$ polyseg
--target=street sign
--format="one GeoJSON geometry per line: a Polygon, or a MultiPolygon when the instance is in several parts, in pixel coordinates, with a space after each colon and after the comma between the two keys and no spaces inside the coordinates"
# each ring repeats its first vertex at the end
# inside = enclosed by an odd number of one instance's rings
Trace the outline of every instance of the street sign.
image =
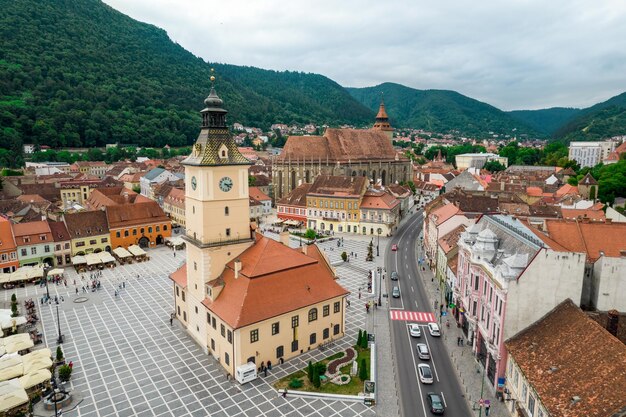
{"type": "Polygon", "coordinates": [[[447,314],[447,312],[446,311],[442,311],[441,314],[441,316],[446,316],[447,314]]]}

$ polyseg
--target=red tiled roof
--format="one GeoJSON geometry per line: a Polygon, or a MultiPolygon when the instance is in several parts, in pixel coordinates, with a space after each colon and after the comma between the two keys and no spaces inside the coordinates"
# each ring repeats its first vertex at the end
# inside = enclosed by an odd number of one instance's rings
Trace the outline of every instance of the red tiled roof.
{"type": "Polygon", "coordinates": [[[289,248],[271,239],[260,236],[254,245],[244,251],[238,258],[243,264],[238,278],[234,278],[234,260],[228,263],[218,279],[223,281],[224,285],[223,289],[215,301],[208,298],[202,303],[234,329],[242,327],[337,297],[348,295],[347,291],[336,283],[332,271],[315,245],[308,246],[306,256],[301,251],[289,248]]]}
{"type": "Polygon", "coordinates": [[[568,298],[542,318],[505,342],[505,346],[538,396],[551,417],[607,417],[621,415],[618,411],[626,411],[626,346],[589,317],[568,298]],[[572,397],[580,397],[579,401],[573,404],[572,397]]]}
{"type": "Polygon", "coordinates": [[[461,211],[456,205],[450,203],[443,206],[433,211],[431,215],[435,217],[435,223],[437,226],[441,224],[461,211]]]}
{"type": "Polygon", "coordinates": [[[442,247],[443,251],[447,254],[456,247],[462,233],[465,231],[466,227],[465,225],[460,225],[454,229],[444,236],[438,240],[439,245],[442,247]]]}
{"type": "Polygon", "coordinates": [[[106,207],[106,214],[110,229],[140,225],[148,225],[163,222],[171,221],[155,201],[147,201],[128,205],[116,205],[106,207]]]}
{"type": "Polygon", "coordinates": [[[105,212],[99,210],[94,211],[89,211],[64,214],[64,220],[69,233],[72,238],[76,238],[96,236],[107,234],[109,233],[109,229],[105,212]]]}
{"type": "Polygon", "coordinates": [[[560,197],[561,197],[567,194],[578,194],[578,188],[569,184],[565,184],[560,188],[556,191],[555,196],[560,197]]]}
{"type": "Polygon", "coordinates": [[[23,194],[19,196],[18,195],[17,200],[27,203],[49,203],[49,201],[45,199],[41,196],[37,194],[23,194]]]}
{"type": "Polygon", "coordinates": [[[365,209],[378,209],[391,210],[401,203],[393,196],[389,193],[384,191],[378,192],[373,191],[369,191],[365,193],[361,203],[360,208],[365,209]]]}
{"type": "Polygon", "coordinates": [[[3,251],[8,251],[16,249],[16,245],[10,221],[1,216],[0,217],[0,242],[1,244],[0,249],[3,251]]]}
{"type": "Polygon", "coordinates": [[[324,175],[318,175],[315,179],[308,193],[310,195],[355,197],[359,197],[365,192],[366,178],[361,176],[353,177],[332,176],[324,175]]]}
{"type": "Polygon", "coordinates": [[[49,219],[48,223],[51,231],[52,237],[55,242],[61,242],[70,240],[70,236],[65,223],[58,221],[50,221],[49,219]]]}
{"type": "Polygon", "coordinates": [[[277,202],[277,205],[284,205],[293,206],[306,207],[306,197],[312,185],[313,184],[307,183],[303,183],[277,202]]]}
{"type": "Polygon", "coordinates": [[[271,202],[271,198],[264,193],[257,187],[249,187],[249,196],[254,199],[258,201],[266,201],[270,200],[271,202]]]}
{"type": "Polygon", "coordinates": [[[532,186],[534,187],[527,187],[526,190],[526,194],[529,196],[540,197],[543,195],[543,191],[540,187],[536,187],[532,186]]]}
{"type": "Polygon", "coordinates": [[[606,220],[605,214],[603,210],[583,209],[569,209],[561,208],[563,218],[568,219],[577,219],[588,218],[595,221],[602,221],[606,220]]]}
{"type": "Polygon", "coordinates": [[[169,278],[173,281],[179,286],[184,289],[187,287],[187,267],[186,269],[187,264],[185,263],[175,271],[169,275],[169,278]]]}
{"type": "Polygon", "coordinates": [[[44,242],[50,242],[53,240],[48,222],[40,220],[41,221],[33,221],[24,223],[14,224],[12,226],[16,244],[19,246],[28,244],[32,244],[44,242]],[[41,234],[46,236],[45,240],[38,239],[41,234]],[[31,237],[30,242],[25,242],[24,237],[31,237]]]}

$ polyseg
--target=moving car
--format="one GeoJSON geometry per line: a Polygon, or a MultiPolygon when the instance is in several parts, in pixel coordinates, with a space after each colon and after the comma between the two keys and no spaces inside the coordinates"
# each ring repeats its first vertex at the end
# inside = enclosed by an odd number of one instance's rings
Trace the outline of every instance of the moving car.
{"type": "Polygon", "coordinates": [[[432,384],[433,382],[433,375],[430,366],[427,364],[422,363],[418,364],[418,372],[420,381],[424,384],[432,384]]]}
{"type": "Polygon", "coordinates": [[[438,394],[431,392],[427,394],[427,398],[429,405],[430,411],[434,414],[439,415],[443,415],[444,413],[444,409],[443,402],[441,398],[438,394]]]}
{"type": "Polygon", "coordinates": [[[400,296],[400,291],[398,286],[394,286],[392,292],[392,296],[395,298],[399,298],[400,296]]]}
{"type": "Polygon", "coordinates": [[[430,335],[434,337],[439,337],[440,335],[440,329],[437,323],[431,322],[432,323],[428,323],[428,327],[430,335]]]}
{"type": "Polygon", "coordinates": [[[417,324],[413,323],[409,325],[409,330],[410,336],[415,337],[421,337],[421,330],[419,325],[417,324]]]}
{"type": "Polygon", "coordinates": [[[393,251],[397,251],[398,249],[398,248],[397,244],[393,244],[391,250],[393,251]]]}
{"type": "Polygon", "coordinates": [[[422,343],[418,343],[416,346],[418,357],[423,360],[429,360],[430,358],[430,353],[427,345],[422,343]]]}
{"type": "Polygon", "coordinates": [[[398,275],[397,271],[392,271],[390,276],[391,280],[396,281],[398,280],[398,275]]]}

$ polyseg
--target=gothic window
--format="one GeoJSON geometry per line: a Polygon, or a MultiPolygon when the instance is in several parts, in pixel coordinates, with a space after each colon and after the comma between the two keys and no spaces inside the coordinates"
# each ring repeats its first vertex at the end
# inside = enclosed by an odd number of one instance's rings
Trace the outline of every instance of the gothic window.
{"type": "Polygon", "coordinates": [[[305,181],[306,183],[310,183],[310,172],[311,171],[307,170],[305,172],[305,181]]]}
{"type": "Polygon", "coordinates": [[[381,179],[382,185],[387,185],[386,178],[386,170],[382,170],[381,175],[381,179]]]}
{"type": "Polygon", "coordinates": [[[352,174],[350,175],[354,176],[352,177],[357,176],[357,172],[356,171],[352,171],[352,174]]]}
{"type": "Polygon", "coordinates": [[[290,185],[292,190],[296,188],[296,174],[295,170],[292,170],[291,175],[291,185],[290,185]]]}

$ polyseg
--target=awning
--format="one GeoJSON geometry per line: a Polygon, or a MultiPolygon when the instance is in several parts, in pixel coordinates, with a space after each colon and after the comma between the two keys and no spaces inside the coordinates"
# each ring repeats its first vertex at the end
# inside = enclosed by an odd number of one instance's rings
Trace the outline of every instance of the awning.
{"type": "Polygon", "coordinates": [[[11,313],[7,314],[9,315],[1,314],[0,315],[0,327],[3,329],[8,329],[19,326],[20,325],[26,324],[26,318],[22,316],[15,317],[11,317],[11,313]]]}
{"type": "Polygon", "coordinates": [[[23,355],[23,373],[26,374],[36,371],[40,369],[48,369],[52,367],[52,360],[49,356],[45,356],[39,355],[31,356],[31,354],[26,354],[28,355],[23,355]]]}
{"type": "Polygon", "coordinates": [[[86,262],[88,266],[97,265],[102,263],[102,261],[100,258],[99,254],[90,253],[92,254],[86,254],[85,258],[87,262],[86,262]]]}
{"type": "Polygon", "coordinates": [[[20,385],[26,390],[37,385],[45,382],[51,380],[51,372],[47,369],[40,369],[30,373],[23,376],[19,378],[20,385]]]}
{"type": "Polygon", "coordinates": [[[146,253],[143,249],[136,245],[133,245],[129,247],[128,250],[133,256],[142,256],[146,255],[146,253]]]}
{"type": "Polygon", "coordinates": [[[48,272],[48,275],[63,275],[64,273],[64,269],[60,268],[56,268],[51,270],[48,272]]]}
{"type": "Polygon", "coordinates": [[[71,258],[72,264],[75,265],[86,264],[87,262],[87,261],[85,257],[86,256],[78,255],[71,258]]]}
{"type": "Polygon", "coordinates": [[[21,385],[19,379],[13,379],[9,381],[0,382],[0,412],[5,412],[14,409],[14,408],[28,403],[29,398],[25,390],[21,385]]]}
{"type": "Polygon", "coordinates": [[[7,354],[13,353],[28,349],[34,347],[34,343],[29,334],[27,333],[23,333],[17,334],[2,339],[7,354]]]}
{"type": "Polygon", "coordinates": [[[101,252],[98,254],[100,259],[103,263],[106,263],[115,262],[115,258],[108,252],[104,251],[106,252],[101,252]]]}
{"type": "Polygon", "coordinates": [[[185,244],[185,242],[181,236],[175,236],[177,237],[169,238],[165,238],[166,242],[169,242],[170,245],[175,246],[180,246],[184,244],[185,244]]]}
{"type": "Polygon", "coordinates": [[[113,253],[120,258],[123,258],[132,257],[132,254],[125,249],[126,248],[119,247],[114,249],[113,248],[113,253]]]}

